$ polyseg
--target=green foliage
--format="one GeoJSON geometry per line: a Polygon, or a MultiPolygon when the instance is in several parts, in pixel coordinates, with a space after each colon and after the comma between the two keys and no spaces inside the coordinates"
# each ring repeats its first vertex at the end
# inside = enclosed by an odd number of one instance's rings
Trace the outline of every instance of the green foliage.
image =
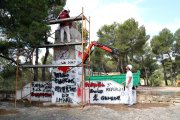
{"type": "Polygon", "coordinates": [[[173,65],[174,67],[173,66],[174,70],[175,72],[176,70],[175,75],[175,76],[179,74],[180,74],[180,28],[175,32],[174,37],[173,52],[174,58],[175,56],[175,61],[173,65]]]}
{"type": "MultiPolygon", "coordinates": [[[[31,55],[34,50],[34,47],[39,45],[43,43],[47,43],[47,36],[49,32],[50,28],[50,27],[47,22],[48,14],[50,14],[49,10],[55,10],[56,15],[58,15],[60,10],[62,10],[66,2],[66,0],[2,0],[0,6],[0,32],[6,37],[3,37],[0,41],[0,58],[6,59],[6,60],[10,61],[12,65],[17,64],[16,61],[16,56],[17,52],[20,52],[21,56],[23,56],[26,62],[26,63],[30,63],[32,60],[31,55]]],[[[11,86],[8,84],[10,84],[14,85],[15,77],[15,71],[13,71],[10,66],[10,68],[3,70],[1,74],[2,81],[3,79],[6,86],[11,86]]],[[[28,72],[24,72],[29,75],[24,75],[28,79],[30,78],[29,74],[29,70],[28,72]]],[[[3,65],[6,66],[5,62],[3,65]]]]}
{"type": "Polygon", "coordinates": [[[173,36],[173,34],[166,28],[164,28],[159,34],[158,36],[155,36],[152,38],[151,45],[153,53],[154,53],[159,56],[163,54],[171,52],[172,48],[172,45],[174,41],[173,36]]]}
{"type": "Polygon", "coordinates": [[[180,48],[179,50],[180,46],[180,28],[175,32],[174,37],[174,46],[173,46],[174,48],[174,52],[176,56],[180,56],[180,48]]]}
{"type": "Polygon", "coordinates": [[[106,71],[109,72],[115,72],[115,68],[118,66],[116,64],[118,63],[114,63],[116,62],[111,60],[112,59],[108,59],[106,62],[105,67],[106,65],[106,71]]]}
{"type": "MultiPolygon", "coordinates": [[[[173,64],[172,57],[170,54],[172,53],[174,40],[173,37],[173,33],[172,35],[171,31],[166,28],[165,28],[161,31],[160,31],[159,35],[153,37],[151,41],[151,45],[152,51],[160,61],[162,63],[164,75],[165,84],[168,85],[167,78],[167,68],[170,69],[170,73],[172,77],[172,68],[173,64]]],[[[173,79],[172,80],[173,82],[173,79]]]]}
{"type": "Polygon", "coordinates": [[[46,0],[37,0],[39,1],[33,0],[27,0],[29,1],[22,0],[18,0],[14,1],[12,0],[8,0],[10,1],[5,1],[3,8],[2,7],[3,11],[0,17],[2,19],[0,23],[0,26],[2,26],[2,28],[5,28],[4,31],[8,37],[14,40],[19,43],[23,43],[28,44],[26,43],[31,43],[36,42],[34,43],[39,43],[40,40],[43,39],[44,34],[43,36],[42,34],[46,33],[49,28],[43,20],[47,16],[47,12],[46,12],[48,9],[47,4],[48,6],[48,1],[46,0]],[[31,39],[35,37],[36,38],[37,37],[41,39],[31,39]]]}
{"type": "MultiPolygon", "coordinates": [[[[110,46],[119,50],[120,54],[118,57],[107,53],[108,52],[102,51],[100,51],[101,54],[105,54],[105,56],[101,56],[101,58],[107,56],[111,57],[113,62],[111,63],[116,63],[117,65],[115,69],[114,67],[114,70],[123,72],[125,67],[128,63],[131,63],[135,65],[133,66],[137,66],[133,68],[138,68],[137,62],[134,62],[138,59],[136,59],[139,53],[142,53],[143,49],[142,49],[144,45],[149,38],[149,37],[150,36],[146,35],[146,31],[144,26],[139,26],[137,21],[134,21],[136,20],[132,18],[127,20],[122,24],[116,23],[114,23],[110,25],[105,25],[101,27],[97,33],[99,37],[99,39],[98,41],[106,44],[107,45],[112,45],[110,46]]],[[[102,61],[101,62],[102,64],[102,61]]]]}
{"type": "Polygon", "coordinates": [[[102,58],[103,54],[102,55],[101,50],[97,48],[94,48],[94,50],[92,54],[91,55],[91,67],[92,67],[94,71],[99,70],[98,68],[101,68],[101,65],[104,63],[101,62],[103,57],[102,58]]]}
{"type": "Polygon", "coordinates": [[[161,86],[163,79],[163,72],[161,70],[157,70],[154,72],[153,73],[150,77],[150,80],[151,86],[161,86]]]}
{"type": "Polygon", "coordinates": [[[11,76],[15,76],[16,70],[16,66],[9,64],[5,66],[4,65],[4,69],[1,73],[1,75],[3,78],[7,78],[11,76]]]}
{"type": "MultiPolygon", "coordinates": [[[[49,54],[47,58],[47,62],[45,63],[50,64],[51,64],[53,60],[53,55],[51,54],[49,54]]],[[[43,61],[45,56],[44,55],[41,59],[41,64],[43,61]]]]}
{"type": "Polygon", "coordinates": [[[177,75],[177,80],[180,80],[180,74],[177,75]]]}
{"type": "Polygon", "coordinates": [[[15,86],[15,80],[16,66],[9,64],[7,64],[7,65],[2,68],[4,68],[0,73],[0,81],[1,85],[0,83],[0,88],[4,90],[5,89],[10,89],[8,90],[12,89],[11,90],[15,87],[12,86],[15,86]]]}
{"type": "Polygon", "coordinates": [[[48,12],[53,6],[54,10],[60,6],[62,11],[62,6],[64,6],[66,2],[66,0],[14,0],[5,0],[7,1],[3,1],[0,7],[1,8],[0,21],[0,27],[2,31],[2,33],[6,35],[6,40],[5,37],[2,41],[4,42],[0,42],[0,49],[2,50],[0,54],[0,57],[2,57],[6,59],[10,59],[14,62],[15,62],[14,58],[15,56],[11,54],[16,54],[16,49],[20,49],[21,54],[25,56],[27,52],[29,49],[29,51],[33,51],[32,46],[37,46],[47,41],[47,33],[49,33],[50,27],[49,28],[47,21],[46,23],[46,19],[48,16],[48,12]],[[10,44],[10,43],[14,43],[15,44],[10,44]]]}

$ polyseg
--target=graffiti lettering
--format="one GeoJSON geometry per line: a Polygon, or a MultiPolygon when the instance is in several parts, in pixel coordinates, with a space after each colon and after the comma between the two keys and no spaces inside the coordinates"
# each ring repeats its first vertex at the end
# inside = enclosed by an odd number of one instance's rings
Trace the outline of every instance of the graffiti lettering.
{"type": "Polygon", "coordinates": [[[63,78],[59,79],[55,78],[55,83],[62,84],[67,83],[71,83],[75,84],[74,77],[73,79],[63,78]]]}
{"type": "Polygon", "coordinates": [[[62,98],[67,97],[69,97],[69,94],[62,94],[62,98]]]}
{"type": "Polygon", "coordinates": [[[99,99],[98,98],[98,94],[94,94],[93,99],[93,101],[98,101],[99,99]]]}
{"type": "Polygon", "coordinates": [[[52,83],[39,83],[33,82],[32,85],[32,91],[36,93],[49,93],[47,94],[52,93],[51,87],[52,89],[52,83]]]}
{"type": "MultiPolygon", "coordinates": [[[[52,84],[54,93],[54,95],[52,95],[52,102],[65,103],[75,103],[73,102],[78,101],[76,96],[77,96],[77,86],[81,83],[79,82],[81,77],[77,75],[77,69],[73,68],[72,70],[70,67],[58,67],[58,69],[54,69],[53,74],[53,78],[54,76],[52,84]]],[[[75,59],[74,61],[70,60],[67,60],[66,63],[71,64],[75,62],[76,63],[75,59]]]]}
{"type": "Polygon", "coordinates": [[[74,61],[68,61],[68,64],[74,64],[76,62],[74,61]]]}
{"type": "Polygon", "coordinates": [[[31,96],[34,97],[51,97],[52,95],[52,93],[33,93],[32,91],[31,96]]]}
{"type": "Polygon", "coordinates": [[[43,88],[44,86],[44,84],[36,83],[33,82],[32,84],[32,88],[33,87],[43,88]]]}
{"type": "Polygon", "coordinates": [[[61,64],[66,64],[66,62],[64,61],[62,61],[61,64]]]}
{"type": "Polygon", "coordinates": [[[120,96],[115,96],[117,97],[113,96],[103,96],[102,95],[101,100],[112,100],[110,101],[116,100],[120,100],[120,96]]]}
{"type": "Polygon", "coordinates": [[[105,87],[105,85],[104,84],[100,82],[96,83],[90,83],[86,82],[85,85],[85,87],[105,87]]]}
{"type": "Polygon", "coordinates": [[[62,73],[58,73],[54,72],[54,74],[55,78],[68,77],[69,75],[70,74],[62,73]]]}
{"type": "Polygon", "coordinates": [[[90,89],[90,93],[101,93],[99,94],[103,93],[103,90],[98,90],[90,89]]]}
{"type": "Polygon", "coordinates": [[[64,93],[69,92],[76,92],[76,87],[74,86],[66,85],[68,86],[58,87],[60,86],[55,86],[55,91],[64,93]]]}
{"type": "Polygon", "coordinates": [[[123,91],[123,88],[119,88],[115,87],[116,88],[106,88],[106,91],[123,91]]]}
{"type": "Polygon", "coordinates": [[[56,97],[56,102],[65,103],[73,103],[72,99],[68,97],[66,98],[60,98],[56,97]]]}

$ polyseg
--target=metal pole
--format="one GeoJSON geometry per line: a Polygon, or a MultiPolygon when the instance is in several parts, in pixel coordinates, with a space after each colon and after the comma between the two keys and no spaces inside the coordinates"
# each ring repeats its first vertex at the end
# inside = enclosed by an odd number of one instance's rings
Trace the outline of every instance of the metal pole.
{"type": "MultiPolygon", "coordinates": [[[[82,105],[83,108],[84,104],[84,64],[82,61],[82,81],[81,79],[82,87],[81,89],[82,93],[81,99],[82,105]]],[[[84,52],[84,33],[83,28],[84,30],[83,25],[84,23],[83,19],[84,15],[83,6],[82,8],[82,23],[81,28],[82,26],[82,32],[81,30],[82,34],[82,60],[83,62],[84,52]]]]}
{"type": "MultiPolygon", "coordinates": [[[[89,62],[88,60],[89,63],[89,67],[88,65],[89,69],[88,73],[89,75],[89,81],[88,82],[90,83],[91,70],[90,63],[91,62],[90,59],[91,61],[90,56],[90,50],[89,53],[89,62]]],[[[89,45],[90,43],[90,15],[89,18],[89,28],[88,33],[89,31],[88,35],[89,33],[89,45]]],[[[89,87],[89,102],[88,100],[90,106],[90,85],[89,87]]]]}
{"type": "MultiPolygon", "coordinates": [[[[85,85],[86,79],[85,80],[86,76],[86,68],[84,64],[84,98],[85,104],[84,105],[88,104],[85,102],[87,102],[86,99],[86,89],[85,85]]],[[[86,36],[87,38],[86,33],[87,35],[86,26],[86,20],[88,19],[85,19],[84,24],[85,24],[84,27],[84,33],[85,39],[84,37],[85,41],[87,41],[86,36]]]]}

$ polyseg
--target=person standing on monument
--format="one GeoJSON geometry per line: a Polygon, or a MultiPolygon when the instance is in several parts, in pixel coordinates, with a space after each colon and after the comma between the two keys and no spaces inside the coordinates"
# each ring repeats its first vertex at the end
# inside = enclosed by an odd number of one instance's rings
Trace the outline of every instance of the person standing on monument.
{"type": "Polygon", "coordinates": [[[133,104],[133,96],[132,92],[133,84],[133,78],[132,69],[132,65],[127,65],[126,68],[126,92],[128,96],[128,106],[132,106],[133,104]]]}
{"type": "MultiPolygon", "coordinates": [[[[70,22],[65,21],[65,22],[60,23],[60,37],[62,44],[64,41],[64,31],[66,34],[67,38],[67,42],[71,42],[70,37],[70,30],[68,29],[70,29],[69,25],[70,27],[70,22]]],[[[65,10],[61,11],[58,17],[58,19],[70,18],[69,14],[70,12],[70,10],[65,10]]]]}

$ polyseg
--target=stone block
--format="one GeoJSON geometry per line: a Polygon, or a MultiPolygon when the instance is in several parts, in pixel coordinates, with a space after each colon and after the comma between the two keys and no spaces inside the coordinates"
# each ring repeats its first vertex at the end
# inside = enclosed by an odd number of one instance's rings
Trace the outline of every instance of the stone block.
{"type": "Polygon", "coordinates": [[[157,101],[157,96],[152,96],[153,101],[157,101]]]}
{"type": "Polygon", "coordinates": [[[151,101],[147,100],[146,100],[141,103],[151,103],[151,101]]]}
{"type": "Polygon", "coordinates": [[[153,97],[149,95],[147,95],[146,98],[146,100],[151,101],[153,101],[153,97]]]}
{"type": "Polygon", "coordinates": [[[164,96],[158,96],[157,98],[157,102],[163,102],[164,96]]]}
{"type": "Polygon", "coordinates": [[[143,103],[141,102],[146,100],[146,96],[144,95],[138,95],[137,98],[137,100],[139,103],[143,103]]]}

